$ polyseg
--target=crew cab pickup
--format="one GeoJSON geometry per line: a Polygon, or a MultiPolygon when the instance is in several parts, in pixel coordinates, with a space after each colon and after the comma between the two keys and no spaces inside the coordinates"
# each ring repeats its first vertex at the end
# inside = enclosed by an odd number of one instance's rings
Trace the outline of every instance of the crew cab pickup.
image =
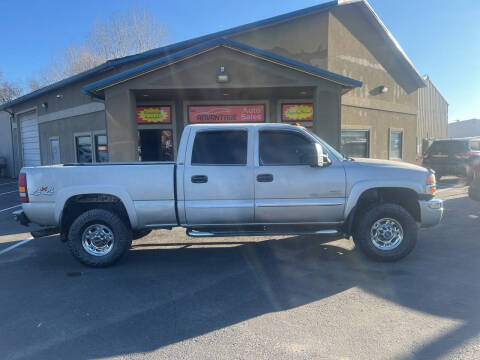
{"type": "Polygon", "coordinates": [[[132,240],[144,236],[153,228],[168,229],[178,226],[186,228],[187,234],[194,237],[307,234],[327,235],[331,237],[352,237],[357,247],[371,258],[383,261],[393,261],[406,256],[416,245],[419,226],[428,227],[439,223],[443,214],[443,202],[435,198],[436,184],[434,174],[427,169],[407,163],[379,160],[346,158],[318,137],[302,127],[286,124],[239,124],[229,125],[204,124],[186,126],[179,145],[176,163],[118,163],[57,165],[22,169],[19,178],[19,189],[23,208],[15,213],[16,219],[25,225],[33,223],[43,226],[43,234],[60,233],[60,238],[67,242],[73,255],[84,264],[92,266],[107,266],[119,259],[130,248],[132,240]]]}

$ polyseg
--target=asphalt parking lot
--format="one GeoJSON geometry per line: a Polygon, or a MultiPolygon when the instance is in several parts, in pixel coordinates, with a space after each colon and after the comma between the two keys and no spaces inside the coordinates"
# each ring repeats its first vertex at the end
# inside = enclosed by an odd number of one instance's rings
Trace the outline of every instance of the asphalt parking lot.
{"type": "Polygon", "coordinates": [[[185,236],[184,230],[158,231],[136,242],[125,258],[117,265],[103,270],[84,267],[72,258],[66,246],[53,236],[23,242],[30,234],[13,221],[11,213],[19,203],[15,185],[8,181],[0,182],[0,359],[88,359],[92,358],[219,359],[311,359],[467,359],[480,358],[480,260],[480,205],[466,197],[466,187],[456,178],[446,178],[440,185],[439,197],[444,199],[446,211],[443,223],[435,228],[421,231],[419,243],[410,256],[396,263],[385,264],[368,261],[356,251],[351,240],[328,241],[313,237],[243,238],[192,239],[185,236]]]}

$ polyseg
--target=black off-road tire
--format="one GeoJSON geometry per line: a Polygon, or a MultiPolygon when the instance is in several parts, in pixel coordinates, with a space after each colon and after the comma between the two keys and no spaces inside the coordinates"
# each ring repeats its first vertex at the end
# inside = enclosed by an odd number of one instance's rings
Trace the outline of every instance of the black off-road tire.
{"type": "Polygon", "coordinates": [[[133,231],[132,238],[133,236],[133,240],[137,240],[144,237],[148,235],[152,232],[152,229],[143,229],[141,230],[133,231]]]}
{"type": "Polygon", "coordinates": [[[116,214],[110,211],[103,209],[93,209],[85,212],[80,215],[75,219],[70,227],[68,234],[68,245],[73,256],[85,265],[93,267],[105,267],[114,263],[120,259],[131,246],[132,238],[132,232],[126,221],[116,214]],[[82,237],[83,233],[87,227],[94,224],[102,224],[110,228],[114,236],[113,246],[111,250],[108,254],[101,256],[92,255],[85,250],[82,244],[82,237]]]}
{"type": "Polygon", "coordinates": [[[418,236],[418,226],[414,218],[409,212],[399,205],[390,203],[383,203],[372,206],[368,209],[356,219],[353,236],[354,244],[366,255],[370,258],[377,261],[390,262],[398,260],[406,256],[412,251],[416,244],[418,236]],[[403,239],[397,247],[391,250],[381,250],[374,246],[370,233],[372,227],[374,223],[383,218],[388,218],[396,220],[401,226],[403,230],[403,239]]]}

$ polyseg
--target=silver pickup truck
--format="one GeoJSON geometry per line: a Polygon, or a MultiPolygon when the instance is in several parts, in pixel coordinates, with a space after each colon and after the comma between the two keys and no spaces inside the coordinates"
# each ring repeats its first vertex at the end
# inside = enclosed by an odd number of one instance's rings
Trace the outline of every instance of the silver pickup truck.
{"type": "Polygon", "coordinates": [[[419,226],[428,227],[439,223],[443,214],[443,202],[434,197],[436,186],[434,174],[422,167],[400,162],[346,158],[322,140],[302,127],[285,124],[254,124],[216,125],[188,125],[182,135],[176,163],[120,163],[63,165],[23,168],[19,177],[19,189],[23,207],[14,215],[23,224],[35,223],[44,227],[44,234],[60,233],[60,238],[67,242],[73,255],[84,264],[92,266],[107,266],[119,259],[130,247],[132,240],[145,235],[152,229],[170,229],[177,226],[185,226],[188,235],[195,237],[308,234],[327,235],[333,237],[352,237],[357,247],[374,260],[393,261],[405,256],[415,247],[419,226]]]}

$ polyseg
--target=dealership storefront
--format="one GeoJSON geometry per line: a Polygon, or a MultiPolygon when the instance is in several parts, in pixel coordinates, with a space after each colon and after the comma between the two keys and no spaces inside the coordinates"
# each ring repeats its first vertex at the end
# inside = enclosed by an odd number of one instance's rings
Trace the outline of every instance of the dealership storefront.
{"type": "MultiPolygon", "coordinates": [[[[172,121],[172,110],[170,105],[144,105],[136,107],[138,134],[138,161],[174,161],[174,140],[173,131],[171,127],[172,121]]],[[[188,117],[188,123],[192,124],[211,123],[261,123],[266,121],[266,104],[245,104],[241,105],[223,104],[224,105],[189,105],[187,109],[188,117]]],[[[309,103],[282,103],[280,107],[281,115],[281,121],[290,123],[305,124],[310,130],[313,119],[313,104],[309,103]]]]}
{"type": "Polygon", "coordinates": [[[223,123],[286,123],[302,125],[339,150],[350,156],[416,161],[418,142],[417,136],[418,90],[426,84],[370,6],[362,1],[340,1],[331,2],[166,46],[128,57],[111,60],[97,67],[33,92],[0,107],[10,113],[17,173],[22,166],[73,162],[138,161],[170,161],[176,159],[180,138],[185,126],[192,124],[223,123]]]}
{"type": "Polygon", "coordinates": [[[218,40],[184,53],[177,59],[160,59],[153,62],[87,85],[84,89],[92,95],[102,99],[105,103],[107,135],[110,161],[165,161],[174,160],[183,128],[189,124],[222,123],[258,123],[271,122],[298,123],[324,138],[328,142],[337,148],[340,144],[340,107],[342,95],[356,87],[361,86],[361,82],[341,75],[303,65],[285,58],[236,43],[232,41],[218,40]]]}

